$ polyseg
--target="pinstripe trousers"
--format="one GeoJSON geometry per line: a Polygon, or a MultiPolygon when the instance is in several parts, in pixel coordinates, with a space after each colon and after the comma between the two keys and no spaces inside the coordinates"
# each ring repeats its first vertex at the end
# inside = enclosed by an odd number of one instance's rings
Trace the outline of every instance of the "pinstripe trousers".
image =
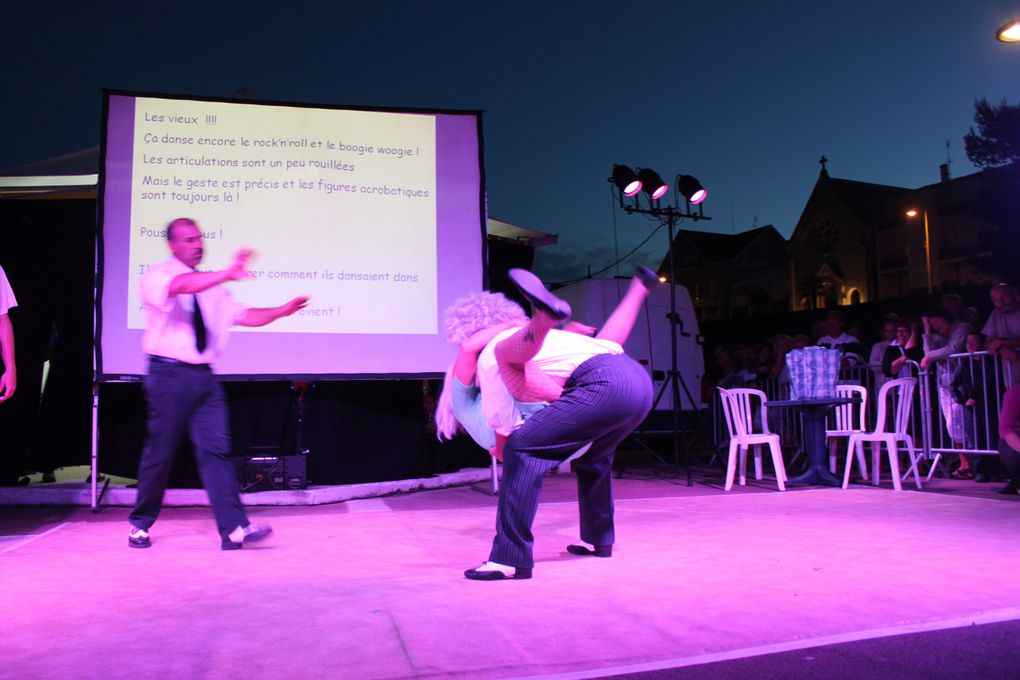
{"type": "Polygon", "coordinates": [[[499,499],[495,535],[489,560],[514,567],[532,568],[534,563],[532,529],[544,475],[587,443],[592,442],[590,450],[574,462],[578,485],[581,540],[597,545],[611,545],[615,541],[611,470],[616,446],[642,422],[651,407],[652,385],[647,371],[627,355],[602,354],[581,363],[566,382],[562,396],[524,422],[509,438],[504,449],[503,486],[499,499]]]}

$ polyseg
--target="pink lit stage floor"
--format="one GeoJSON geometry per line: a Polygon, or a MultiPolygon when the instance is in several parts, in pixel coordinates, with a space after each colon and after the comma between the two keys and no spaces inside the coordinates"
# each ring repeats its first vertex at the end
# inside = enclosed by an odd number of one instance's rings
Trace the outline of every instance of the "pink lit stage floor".
{"type": "Polygon", "coordinates": [[[3,678],[220,678],[591,677],[673,667],[907,632],[1020,619],[1019,498],[996,497],[988,488],[936,479],[925,493],[858,486],[851,489],[806,488],[780,493],[767,481],[727,493],[700,482],[693,487],[652,478],[617,481],[618,544],[611,560],[571,556],[563,548],[577,536],[573,478],[551,476],[536,520],[536,565],[533,581],[467,582],[461,572],[485,560],[493,531],[495,499],[462,487],[313,507],[253,508],[253,519],[273,524],[277,535],[263,547],[221,552],[208,508],[168,508],[153,529],[153,548],[133,551],[126,546],[126,508],[108,508],[95,515],[84,508],[3,509],[0,518],[0,641],[3,678]]]}

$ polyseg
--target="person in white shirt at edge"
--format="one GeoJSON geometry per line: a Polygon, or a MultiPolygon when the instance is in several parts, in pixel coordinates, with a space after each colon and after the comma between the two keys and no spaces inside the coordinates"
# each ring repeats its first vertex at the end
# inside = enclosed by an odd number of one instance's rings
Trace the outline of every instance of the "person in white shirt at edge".
{"type": "MultiPolygon", "coordinates": [[[[595,338],[551,328],[569,315],[569,305],[548,293],[537,278],[523,270],[511,270],[511,278],[536,308],[527,328],[519,328],[520,318],[500,310],[494,314],[496,293],[456,302],[447,315],[461,318],[450,340],[465,339],[447,381],[456,378],[452,385],[472,380],[477,356],[477,388],[481,395],[482,425],[464,423],[476,420],[470,415],[478,406],[478,401],[462,401],[453,407],[459,421],[483,447],[492,442],[492,451],[500,458],[505,444],[504,481],[497,516],[497,531],[489,561],[464,573],[472,581],[531,578],[533,537],[531,533],[543,474],[584,448],[575,465],[578,481],[582,541],[567,547],[572,554],[610,557],[614,540],[611,477],[612,456],[618,443],[643,420],[651,405],[651,383],[646,370],[624,355],[621,344],[630,332],[650,285],[658,281],[653,271],[640,267],[624,298],[595,338]],[[489,340],[479,355],[476,339],[489,340]],[[500,320],[506,325],[494,329],[500,320]],[[471,430],[483,430],[480,437],[471,430]]],[[[441,395],[436,428],[448,436],[455,430],[442,414],[449,412],[451,400],[441,395]]]]}
{"type": "Polygon", "coordinates": [[[873,375],[873,388],[876,392],[886,380],[882,372],[882,365],[885,352],[896,340],[896,331],[899,318],[895,315],[886,315],[883,320],[881,328],[881,340],[872,345],[868,362],[873,375]]]}
{"type": "Polygon", "coordinates": [[[17,386],[13,329],[8,314],[8,310],[17,306],[17,301],[2,266],[0,269],[0,358],[3,364],[3,372],[0,376],[0,403],[9,399],[14,395],[17,386]]]}
{"type": "Polygon", "coordinates": [[[130,514],[129,547],[150,548],[149,530],[159,514],[175,451],[186,430],[193,443],[200,476],[209,498],[224,550],[233,550],[269,536],[271,528],[250,523],[241,503],[237,473],[229,457],[231,448],[226,397],[211,366],[225,348],[231,325],[262,326],[303,309],[309,300],[303,295],[274,308],[250,308],[234,299],[222,283],[252,278],[247,268],[255,252],[245,247],[237,251],[228,267],[217,271],[197,271],[204,253],[201,231],[192,219],[178,217],[168,224],[166,234],[172,257],[148,268],[141,280],[141,294],[146,315],[146,329],[141,343],[150,363],[143,385],[148,409],[146,442],[139,465],[137,502],[130,514]]]}
{"type": "Polygon", "coordinates": [[[845,320],[843,314],[835,309],[826,314],[824,321],[825,335],[819,338],[816,344],[819,346],[838,350],[842,353],[841,368],[854,367],[863,364],[866,352],[858,338],[845,332],[845,320]]]}
{"type": "Polygon", "coordinates": [[[981,332],[987,336],[986,348],[988,352],[1001,355],[1004,363],[1009,369],[1007,386],[1020,384],[1020,332],[1020,306],[1016,289],[1012,286],[1001,282],[990,289],[990,297],[994,307],[981,332]]]}
{"type": "MultiPolygon", "coordinates": [[[[14,396],[17,385],[17,376],[13,327],[7,312],[18,304],[3,268],[0,266],[0,407],[14,396]]],[[[11,454],[4,446],[0,446],[0,486],[25,485],[30,480],[26,477],[19,478],[21,460],[20,456],[11,454]]],[[[5,412],[4,417],[15,417],[13,412],[5,412]]],[[[9,433],[5,432],[2,434],[9,439],[9,433]]]]}
{"type": "MultiPolygon", "coordinates": [[[[953,448],[960,449],[965,446],[964,416],[963,407],[954,400],[950,389],[953,371],[949,359],[951,355],[965,353],[966,340],[968,335],[973,332],[972,326],[963,321],[954,319],[949,311],[941,307],[933,310],[928,316],[922,316],[924,332],[922,337],[924,352],[920,365],[922,370],[936,369],[938,399],[945,423],[946,430],[951,440],[953,448]]],[[[957,477],[971,478],[969,458],[964,454],[960,454],[960,468],[957,477]]]]}

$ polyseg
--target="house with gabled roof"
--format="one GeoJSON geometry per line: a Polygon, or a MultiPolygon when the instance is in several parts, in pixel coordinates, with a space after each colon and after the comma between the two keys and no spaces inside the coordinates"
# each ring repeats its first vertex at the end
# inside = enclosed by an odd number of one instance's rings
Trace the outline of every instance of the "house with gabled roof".
{"type": "Polygon", "coordinates": [[[941,181],[915,189],[868,183],[830,177],[824,166],[790,240],[789,278],[792,310],[817,309],[988,285],[1010,279],[1016,262],[1020,208],[1017,168],[994,168],[951,180],[947,165],[942,168],[941,181]]]}
{"type": "MultiPolygon", "coordinates": [[[[689,289],[698,319],[704,321],[736,317],[755,316],[784,311],[789,308],[789,295],[786,241],[773,226],[769,225],[733,234],[726,234],[679,229],[673,241],[677,282],[689,289]]],[[[660,273],[669,275],[668,253],[659,268],[660,273]]]]}

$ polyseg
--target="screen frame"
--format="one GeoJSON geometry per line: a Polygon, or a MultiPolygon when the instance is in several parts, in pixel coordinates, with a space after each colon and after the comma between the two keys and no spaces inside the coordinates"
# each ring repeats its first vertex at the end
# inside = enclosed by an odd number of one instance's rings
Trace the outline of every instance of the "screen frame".
{"type": "MultiPolygon", "coordinates": [[[[489,279],[487,224],[486,177],[484,159],[483,110],[345,105],[229,97],[216,97],[103,88],[102,93],[102,108],[95,241],[94,338],[94,381],[98,383],[136,381],[141,379],[145,373],[129,372],[109,372],[104,366],[103,323],[103,297],[106,286],[106,268],[105,217],[108,182],[107,166],[110,140],[110,97],[146,98],[281,107],[434,115],[441,116],[474,117],[477,151],[478,195],[478,233],[480,237],[481,279],[477,285],[484,288],[489,279]]],[[[395,371],[367,372],[348,371],[338,372],[219,373],[222,380],[241,381],[348,380],[438,379],[444,375],[441,371],[395,371]]],[[[439,301],[437,335],[442,333],[442,300],[439,301]]],[[[140,331],[126,329],[126,333],[138,333],[140,353],[140,331]]]]}

